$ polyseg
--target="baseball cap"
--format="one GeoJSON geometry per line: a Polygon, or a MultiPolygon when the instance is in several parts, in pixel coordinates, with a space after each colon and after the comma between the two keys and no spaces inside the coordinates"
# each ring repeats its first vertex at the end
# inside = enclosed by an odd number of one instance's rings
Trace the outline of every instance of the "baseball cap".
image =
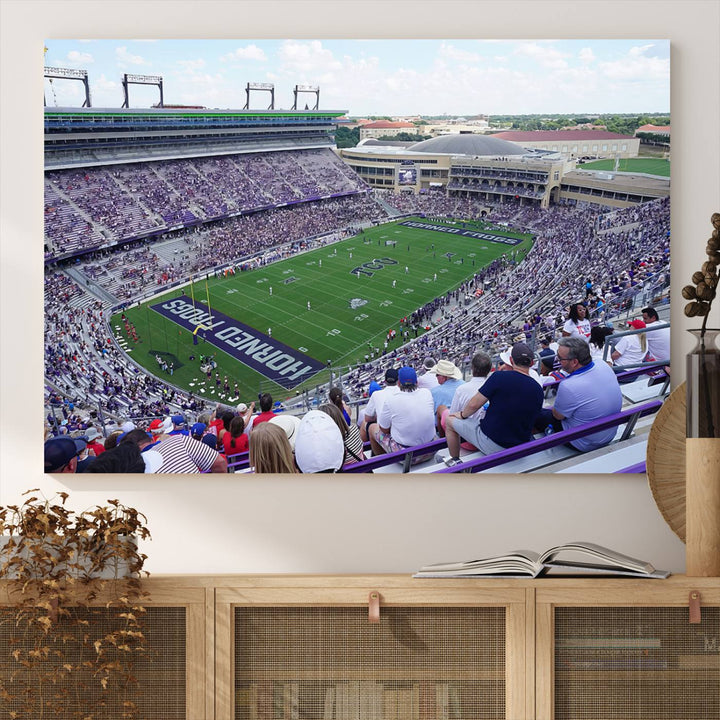
{"type": "Polygon", "coordinates": [[[417,384],[417,376],[416,372],[413,368],[408,366],[403,366],[398,371],[398,380],[401,385],[417,384]]]}
{"type": "Polygon", "coordinates": [[[500,358],[503,363],[507,365],[515,364],[524,366],[528,366],[532,365],[534,358],[533,352],[527,344],[519,342],[514,344],[512,348],[508,348],[504,351],[500,353],[500,358]]]}
{"type": "Polygon", "coordinates": [[[132,421],[126,421],[121,425],[120,429],[125,433],[129,432],[137,427],[136,426],[132,421]]]}
{"type": "Polygon", "coordinates": [[[167,433],[172,430],[173,424],[171,418],[165,418],[164,420],[160,419],[155,419],[150,423],[149,430],[153,435],[157,435],[167,433]]]}
{"type": "Polygon", "coordinates": [[[534,360],[534,354],[531,348],[525,343],[519,342],[512,345],[511,356],[514,363],[519,365],[530,366],[534,360]]]}
{"type": "Polygon", "coordinates": [[[185,423],[185,419],[183,415],[181,414],[176,414],[171,417],[172,423],[175,425],[180,425],[185,423]]]}
{"type": "Polygon", "coordinates": [[[238,404],[236,409],[238,413],[243,414],[247,412],[248,408],[248,407],[245,403],[241,403],[239,404],[238,404]]]}
{"type": "Polygon", "coordinates": [[[301,422],[300,418],[290,415],[283,414],[275,416],[268,421],[271,423],[277,425],[284,431],[291,447],[294,449],[296,440],[297,432],[301,422]]]}
{"type": "Polygon", "coordinates": [[[197,422],[191,426],[191,436],[201,436],[205,431],[207,427],[205,423],[197,422]]]}
{"type": "Polygon", "coordinates": [[[217,436],[211,433],[207,433],[201,438],[201,442],[207,445],[213,449],[216,449],[217,445],[217,436]]]}
{"type": "Polygon", "coordinates": [[[368,390],[368,396],[370,396],[376,391],[381,389],[381,388],[380,384],[376,381],[374,380],[370,382],[368,390]]]}
{"type": "Polygon", "coordinates": [[[295,459],[302,473],[335,472],[341,468],[344,460],[345,448],[340,430],[333,419],[327,413],[317,410],[310,410],[301,420],[296,433],[295,450],[295,459]]]}
{"type": "Polygon", "coordinates": [[[454,363],[446,359],[442,359],[438,363],[428,370],[428,372],[456,379],[462,379],[462,372],[456,367],[454,363]]]}
{"type": "Polygon", "coordinates": [[[395,368],[388,368],[385,373],[385,378],[386,382],[394,383],[398,381],[398,370],[395,368]]]}
{"type": "Polygon", "coordinates": [[[639,319],[635,319],[633,320],[628,322],[628,325],[634,329],[641,329],[646,328],[646,324],[643,320],[639,319]]]}
{"type": "Polygon", "coordinates": [[[86,448],[87,444],[84,440],[78,438],[64,437],[58,437],[47,440],[44,447],[44,473],[50,473],[58,471],[86,448]]]}

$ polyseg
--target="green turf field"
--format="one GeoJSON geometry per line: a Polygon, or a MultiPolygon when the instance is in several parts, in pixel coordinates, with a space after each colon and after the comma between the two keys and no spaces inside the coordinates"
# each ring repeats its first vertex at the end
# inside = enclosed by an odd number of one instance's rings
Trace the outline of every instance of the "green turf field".
{"type": "MultiPolygon", "coordinates": [[[[514,252],[523,257],[532,244],[531,237],[502,228],[494,230],[480,222],[459,223],[455,225],[434,223],[438,227],[466,229],[523,239],[518,246],[418,228],[401,227],[397,221],[372,228],[347,240],[256,269],[206,281],[204,276],[184,288],[185,296],[265,333],[271,328],[273,340],[278,340],[325,364],[329,360],[335,369],[362,361],[371,346],[382,349],[388,330],[395,328],[399,337],[389,348],[400,346],[400,320],[434,298],[443,295],[499,256],[514,252]],[[353,268],[361,268],[361,273],[352,274],[353,268]],[[395,248],[385,244],[395,240],[395,248]]],[[[234,394],[217,393],[199,369],[199,354],[214,354],[221,378],[227,375],[231,388],[237,381],[243,401],[253,398],[260,391],[270,391],[277,400],[296,394],[267,380],[259,373],[205,341],[193,347],[192,334],[148,307],[168,298],[177,298],[182,292],[176,288],[163,296],[159,296],[125,312],[137,331],[138,343],[127,337],[119,314],[113,317],[111,325],[136,362],[178,386],[213,399],[234,401],[234,394]],[[158,354],[175,365],[172,379],[163,374],[154,358],[158,354]]],[[[326,370],[305,384],[312,386],[328,379],[326,370]]],[[[431,223],[428,219],[412,218],[418,222],[431,223]]]]}
{"type": "MultiPolygon", "coordinates": [[[[662,158],[630,158],[628,159],[620,159],[619,164],[618,171],[623,172],[630,172],[648,174],[666,177],[670,177],[670,161],[662,158]]],[[[615,159],[605,159],[603,160],[591,161],[578,166],[579,168],[586,169],[608,171],[613,171],[615,166],[615,159]]]]}

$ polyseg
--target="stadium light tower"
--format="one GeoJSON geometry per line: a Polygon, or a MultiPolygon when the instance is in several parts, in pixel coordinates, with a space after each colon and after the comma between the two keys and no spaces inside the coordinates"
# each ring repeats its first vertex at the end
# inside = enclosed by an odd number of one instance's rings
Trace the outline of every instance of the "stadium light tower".
{"type": "MultiPolygon", "coordinates": [[[[85,90],[85,100],[82,107],[91,107],[90,92],[88,78],[88,74],[86,70],[77,70],[65,68],[55,68],[46,66],[44,69],[44,77],[50,79],[51,84],[53,79],[67,79],[82,80],[85,90]]],[[[46,105],[45,96],[44,98],[44,105],[46,105]]]]}
{"type": "Polygon", "coordinates": [[[318,110],[319,106],[319,86],[300,85],[296,85],[294,89],[294,102],[292,110],[297,110],[298,94],[302,92],[305,93],[311,93],[316,95],[315,105],[311,110],[318,110]]]}
{"type": "Polygon", "coordinates": [[[246,88],[246,103],[243,109],[248,110],[250,109],[250,94],[251,90],[262,91],[269,91],[271,94],[271,101],[270,106],[266,109],[270,110],[274,110],[274,104],[275,100],[274,91],[274,84],[270,83],[252,83],[248,82],[246,88]]]}
{"type": "Polygon", "coordinates": [[[125,73],[123,76],[122,82],[124,97],[122,108],[129,108],[129,95],[128,88],[129,84],[136,84],[155,85],[159,87],[160,99],[159,105],[156,107],[164,107],[163,96],[163,80],[162,76],[150,76],[129,74],[125,73]]]}

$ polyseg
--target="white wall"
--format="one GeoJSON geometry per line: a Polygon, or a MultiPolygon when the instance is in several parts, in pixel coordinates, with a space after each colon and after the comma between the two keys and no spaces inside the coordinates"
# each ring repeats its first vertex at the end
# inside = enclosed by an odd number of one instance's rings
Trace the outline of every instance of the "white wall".
{"type": "Polygon", "coordinates": [[[2,0],[2,179],[1,360],[0,503],[17,502],[24,489],[39,487],[48,495],[65,488],[78,509],[115,497],[147,514],[154,539],[146,548],[152,573],[287,572],[408,572],[427,562],[474,557],[519,547],[541,548],[567,540],[590,539],[651,560],[657,565],[680,573],[684,567],[684,546],[666,526],[654,504],[644,476],[618,476],[346,477],[256,478],[249,477],[139,478],[64,476],[60,482],[41,473],[42,439],[42,112],[42,42],[51,37],[312,37],[589,37],[671,38],[672,46],[673,188],[672,192],[673,332],[674,381],[680,382],[683,355],[689,348],[679,291],[702,262],[712,212],[720,210],[720,49],[720,4],[717,0],[540,2],[375,1],[235,2],[121,2],[111,14],[112,4],[2,0]]]}

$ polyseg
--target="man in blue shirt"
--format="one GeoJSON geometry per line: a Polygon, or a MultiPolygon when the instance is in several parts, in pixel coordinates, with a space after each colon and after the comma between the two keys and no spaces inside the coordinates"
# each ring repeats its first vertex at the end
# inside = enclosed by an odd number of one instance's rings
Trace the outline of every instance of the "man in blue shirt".
{"type": "MultiPolygon", "coordinates": [[[[451,361],[443,359],[427,371],[436,375],[438,384],[430,389],[433,398],[434,406],[434,411],[437,417],[438,411],[439,406],[450,407],[457,388],[463,384],[461,371],[451,361]]],[[[437,418],[436,425],[440,428],[440,420],[437,418]]]]}
{"type": "MultiPolygon", "coordinates": [[[[593,363],[589,348],[584,339],[572,336],[559,339],[557,355],[564,371],[570,374],[558,386],[556,399],[552,412],[554,419],[560,421],[563,431],[621,411],[622,405],[622,393],[616,376],[611,367],[603,362],[593,363]]],[[[613,427],[570,442],[577,450],[586,451],[593,450],[609,444],[614,438],[617,428],[613,427]]]]}
{"type": "Polygon", "coordinates": [[[491,454],[531,440],[533,425],[542,408],[543,398],[542,388],[530,375],[530,369],[534,361],[533,352],[526,343],[516,343],[511,350],[511,369],[507,371],[495,371],[477,392],[459,412],[450,414],[447,419],[446,428],[449,456],[445,463],[451,466],[460,462],[459,456],[460,442],[466,439],[484,454],[491,454]],[[470,417],[488,401],[489,405],[484,417],[478,422],[470,417]]]}

